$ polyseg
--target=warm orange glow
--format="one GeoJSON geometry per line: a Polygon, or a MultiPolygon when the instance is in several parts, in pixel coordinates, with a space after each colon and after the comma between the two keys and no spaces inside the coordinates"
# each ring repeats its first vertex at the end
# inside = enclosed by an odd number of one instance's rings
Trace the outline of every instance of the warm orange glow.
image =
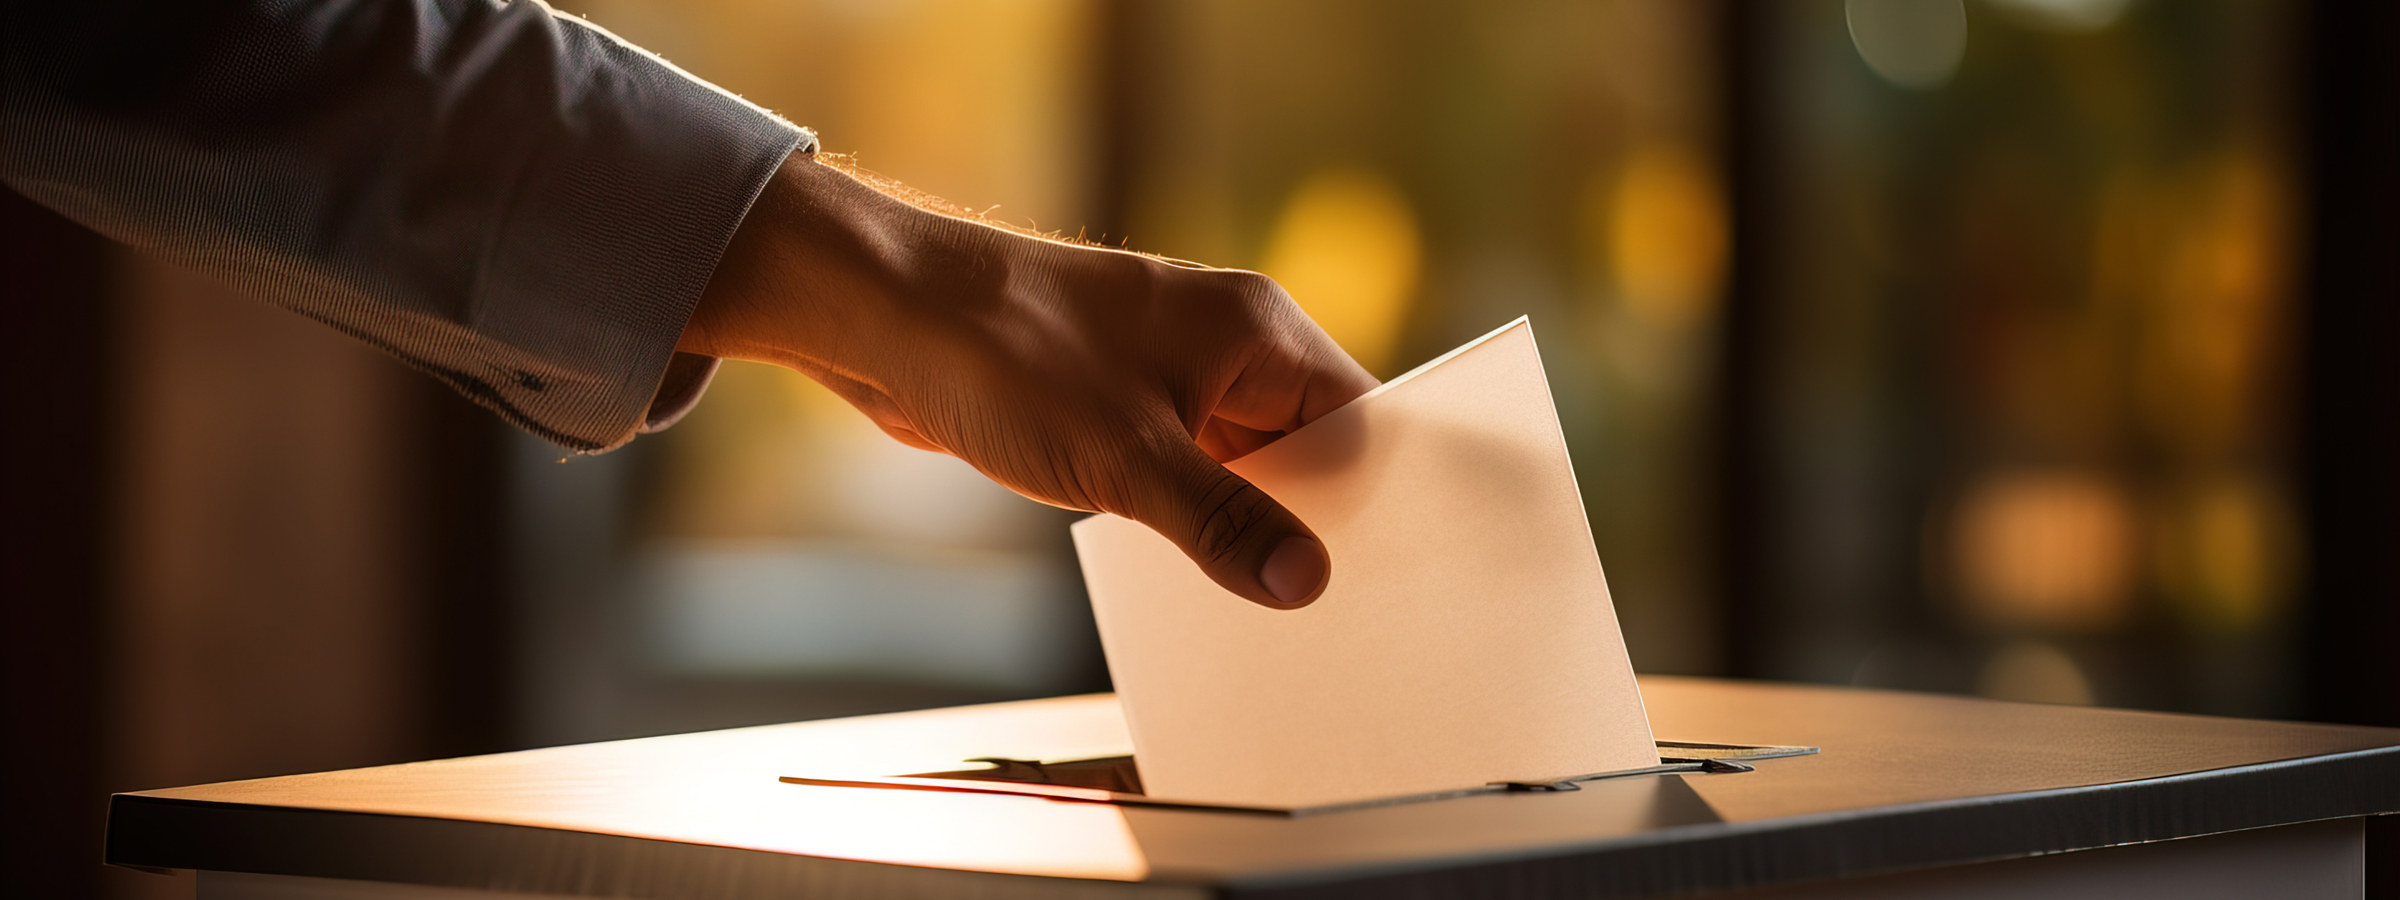
{"type": "Polygon", "coordinates": [[[2067,631],[2100,631],[2123,621],[2127,612],[2135,539],[2134,511],[2122,488],[2113,481],[2088,473],[2020,472],[1987,476],[1965,492],[1956,514],[1953,546],[1959,583],[1971,609],[1983,620],[2001,626],[2067,631]]]}
{"type": "Polygon", "coordinates": [[[1645,325],[1681,331],[1713,316],[1722,282],[1727,240],[1724,202],[1714,170],[1696,150],[1685,145],[1661,143],[1640,147],[1627,159],[1602,207],[1607,225],[1607,253],[1624,307],[1645,325]]]}
{"type": "Polygon", "coordinates": [[[1332,338],[1369,370],[1388,377],[1406,309],[1416,290],[1421,249],[1416,225],[1405,196],[1387,180],[1359,169],[1337,168],[1318,173],[1302,183],[1289,198],[1268,243],[1260,269],[1281,283],[1332,338]]]}
{"type": "Polygon", "coordinates": [[[2162,433],[2196,456],[2223,456],[2248,440],[2271,400],[2273,356],[2280,347],[2279,288],[2285,281],[2287,202],[2266,158],[2255,151],[2236,151],[2179,177],[2157,184],[2151,197],[2149,283],[2138,284],[2151,326],[2137,362],[2140,394],[2146,415],[2162,433]]]}

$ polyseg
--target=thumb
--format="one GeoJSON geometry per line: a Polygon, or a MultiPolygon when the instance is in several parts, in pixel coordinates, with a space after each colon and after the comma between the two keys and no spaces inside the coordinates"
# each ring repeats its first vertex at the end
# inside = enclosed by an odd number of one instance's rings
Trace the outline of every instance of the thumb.
{"type": "Polygon", "coordinates": [[[1177,545],[1215,582],[1237,595],[1273,609],[1298,609],[1314,601],[1330,580],[1330,559],[1321,541],[1288,509],[1243,478],[1230,472],[1188,439],[1170,444],[1144,471],[1134,473],[1126,516],[1149,526],[1177,545]]]}

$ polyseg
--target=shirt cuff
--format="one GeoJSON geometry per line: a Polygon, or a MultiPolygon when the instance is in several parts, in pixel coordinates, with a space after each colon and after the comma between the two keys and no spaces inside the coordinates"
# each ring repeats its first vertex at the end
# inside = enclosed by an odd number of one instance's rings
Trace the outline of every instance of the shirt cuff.
{"type": "Polygon", "coordinates": [[[678,422],[696,406],[719,368],[721,362],[718,358],[679,351],[673,354],[658,389],[645,413],[637,432],[645,434],[662,431],[678,422]]]}
{"type": "Polygon", "coordinates": [[[674,348],[742,220],[775,173],[793,152],[813,149],[815,135],[578,20],[560,17],[570,68],[583,73],[571,93],[577,101],[527,175],[494,250],[474,327],[488,338],[550,365],[485,381],[496,388],[486,403],[535,433],[582,453],[602,452],[671,423],[699,399],[715,362],[681,361],[674,348]]]}

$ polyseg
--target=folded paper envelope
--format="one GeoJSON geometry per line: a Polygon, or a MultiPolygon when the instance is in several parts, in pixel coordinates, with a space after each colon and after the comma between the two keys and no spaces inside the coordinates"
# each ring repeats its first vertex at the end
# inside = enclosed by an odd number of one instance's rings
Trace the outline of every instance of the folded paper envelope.
{"type": "Polygon", "coordinates": [[[1296,810],[1509,782],[1532,782],[1656,765],[1658,758],[1593,543],[1528,321],[1521,319],[1397,379],[1228,467],[1289,507],[1324,540],[1333,562],[1332,581],[1314,605],[1287,612],[1256,606],[1216,586],[1170,542],[1138,523],[1105,514],[1076,523],[1073,533],[1146,794],[1157,799],[1296,810]]]}

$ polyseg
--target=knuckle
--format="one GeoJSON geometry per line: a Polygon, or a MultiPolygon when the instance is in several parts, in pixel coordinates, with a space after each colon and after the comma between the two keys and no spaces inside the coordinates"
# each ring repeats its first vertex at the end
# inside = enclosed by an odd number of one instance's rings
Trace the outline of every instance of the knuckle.
{"type": "Polygon", "coordinates": [[[1263,274],[1242,270],[1213,270],[1197,274],[1204,278],[1190,295],[1194,301],[1183,308],[1185,317],[1197,317],[1185,327],[1188,332],[1236,336],[1246,340],[1282,333],[1288,317],[1298,312],[1298,307],[1273,279],[1263,274]]]}
{"type": "Polygon", "coordinates": [[[1273,278],[1260,272],[1249,270],[1224,270],[1235,292],[1252,298],[1271,296],[1280,291],[1280,286],[1273,278]]]}
{"type": "Polygon", "coordinates": [[[1270,301],[1282,291],[1273,278],[1254,271],[1235,269],[1203,269],[1199,270],[1179,270],[1173,273],[1186,287],[1192,298],[1219,307],[1235,308],[1254,307],[1270,301]]]}
{"type": "Polygon", "coordinates": [[[1272,313],[1291,303],[1289,296],[1285,289],[1271,277],[1257,272],[1241,271],[1230,292],[1244,306],[1252,310],[1253,314],[1272,313]]]}

